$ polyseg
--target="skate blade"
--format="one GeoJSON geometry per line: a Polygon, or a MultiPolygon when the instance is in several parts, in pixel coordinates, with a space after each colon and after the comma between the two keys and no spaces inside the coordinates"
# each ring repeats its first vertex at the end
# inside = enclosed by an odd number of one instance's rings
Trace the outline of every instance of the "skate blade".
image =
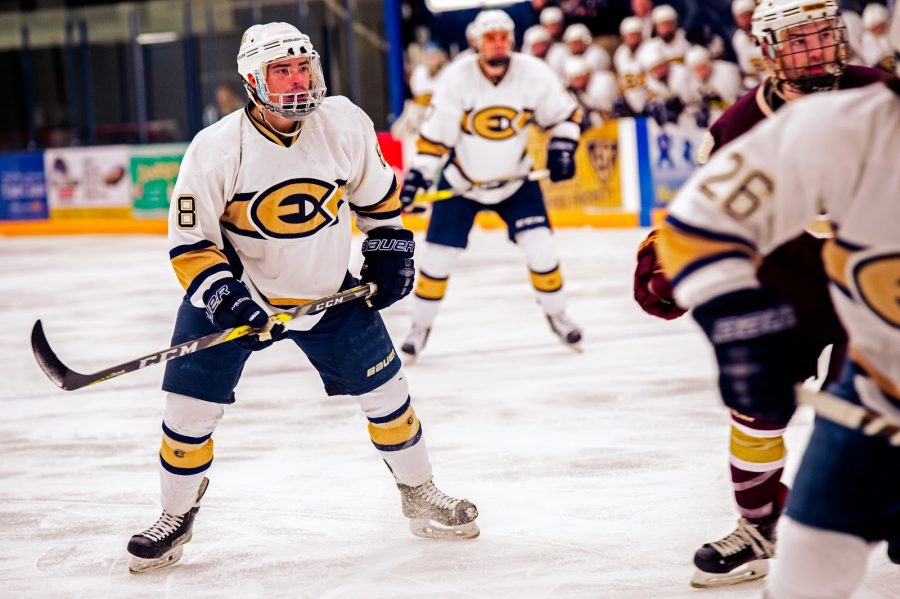
{"type": "Polygon", "coordinates": [[[410,531],[416,536],[424,538],[441,539],[470,539],[478,537],[480,533],[480,529],[474,521],[466,524],[455,526],[446,526],[429,519],[410,519],[410,531]]]}
{"type": "Polygon", "coordinates": [[[178,545],[160,558],[149,559],[132,556],[129,565],[129,572],[132,574],[138,574],[163,568],[172,565],[181,559],[183,552],[183,545],[178,545]]]}
{"type": "Polygon", "coordinates": [[[723,587],[755,581],[763,578],[768,574],[769,564],[769,559],[763,559],[749,562],[731,572],[718,574],[703,572],[697,569],[691,582],[691,587],[700,589],[723,587]]]}

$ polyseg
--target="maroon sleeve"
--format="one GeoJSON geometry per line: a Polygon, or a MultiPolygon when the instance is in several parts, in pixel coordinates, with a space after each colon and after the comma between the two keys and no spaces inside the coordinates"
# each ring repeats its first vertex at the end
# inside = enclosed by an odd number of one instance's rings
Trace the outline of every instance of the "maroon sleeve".
{"type": "Polygon", "coordinates": [[[717,119],[710,128],[715,144],[712,151],[713,154],[731,141],[748,131],[766,117],[758,106],[756,96],[759,85],[747,92],[742,96],[717,119]]]}

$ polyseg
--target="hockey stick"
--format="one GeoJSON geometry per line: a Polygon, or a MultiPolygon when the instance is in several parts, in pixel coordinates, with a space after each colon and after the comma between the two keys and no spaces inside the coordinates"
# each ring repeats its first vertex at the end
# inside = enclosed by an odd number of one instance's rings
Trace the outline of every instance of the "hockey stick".
{"type": "MultiPolygon", "coordinates": [[[[33,328],[31,338],[32,349],[38,364],[46,375],[58,386],[65,390],[74,390],[173,359],[212,347],[260,331],[245,325],[218,332],[173,346],[160,351],[89,374],[83,374],[70,369],[60,360],[51,348],[44,333],[41,321],[37,320],[33,328]]],[[[328,308],[354,300],[371,297],[377,290],[375,283],[368,283],[306,303],[290,311],[276,314],[269,317],[270,324],[283,323],[301,316],[319,313],[328,308]]]]}
{"type": "Polygon", "coordinates": [[[414,201],[418,203],[427,203],[444,200],[456,196],[461,195],[474,190],[487,190],[494,189],[511,182],[527,180],[528,181],[537,181],[549,178],[550,172],[548,169],[532,171],[525,175],[496,179],[472,185],[463,189],[448,189],[422,193],[417,196],[414,201]]]}
{"type": "Polygon", "coordinates": [[[875,412],[865,407],[854,404],[823,391],[815,391],[802,386],[797,386],[796,392],[798,403],[813,407],[817,414],[835,423],[853,430],[858,430],[868,436],[875,436],[884,438],[893,446],[900,446],[900,427],[890,423],[883,417],[875,412]]]}

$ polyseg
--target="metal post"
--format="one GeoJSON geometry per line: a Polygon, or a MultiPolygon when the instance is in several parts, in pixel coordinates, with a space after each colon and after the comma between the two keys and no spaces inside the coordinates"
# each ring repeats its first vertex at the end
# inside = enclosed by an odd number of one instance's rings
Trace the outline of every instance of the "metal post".
{"type": "Polygon", "coordinates": [[[79,94],[74,42],[74,22],[68,19],[65,26],[64,59],[66,74],[66,82],[69,110],[70,120],[74,134],[73,145],[80,145],[83,133],[78,100],[79,94]]]}
{"type": "Polygon", "coordinates": [[[87,144],[91,145],[96,143],[96,122],[95,107],[93,99],[92,72],[90,57],[90,51],[88,39],[87,21],[82,18],[78,23],[80,36],[80,48],[82,83],[82,91],[85,128],[85,140],[87,144]]]}
{"type": "Polygon", "coordinates": [[[309,18],[309,11],[308,0],[296,0],[297,16],[297,26],[300,31],[307,34],[307,25],[309,18]]]}
{"type": "Polygon", "coordinates": [[[344,0],[346,12],[345,23],[345,33],[347,37],[347,60],[350,90],[350,98],[355,104],[359,105],[360,93],[360,84],[355,29],[355,0],[344,0]]]}
{"type": "Polygon", "coordinates": [[[391,115],[389,117],[389,121],[396,119],[402,113],[404,98],[404,72],[403,43],[401,29],[402,18],[401,11],[401,0],[384,0],[385,22],[385,35],[388,45],[387,65],[390,106],[391,115]]]}
{"type": "Polygon", "coordinates": [[[146,89],[143,49],[142,45],[138,43],[137,38],[140,32],[139,19],[137,12],[133,10],[131,14],[130,24],[132,44],[132,52],[136,109],[136,115],[138,127],[138,142],[145,145],[148,141],[146,89]]]}
{"type": "Polygon", "coordinates": [[[197,62],[195,58],[192,28],[192,17],[189,3],[185,3],[183,9],[183,30],[182,45],[184,57],[187,121],[191,138],[202,128],[200,102],[197,91],[197,62]]]}
{"type": "Polygon", "coordinates": [[[21,43],[22,49],[21,53],[22,81],[25,108],[27,132],[27,140],[26,145],[27,149],[31,150],[37,147],[35,118],[34,111],[34,98],[32,72],[30,41],[29,29],[27,25],[23,25],[21,29],[21,43]]]}

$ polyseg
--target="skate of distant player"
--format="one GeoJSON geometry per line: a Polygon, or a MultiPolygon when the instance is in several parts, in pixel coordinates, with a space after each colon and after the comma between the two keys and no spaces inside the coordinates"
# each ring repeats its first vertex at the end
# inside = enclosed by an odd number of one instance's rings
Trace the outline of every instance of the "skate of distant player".
{"type": "MultiPolygon", "coordinates": [[[[769,73],[761,84],[744,95],[711,126],[702,155],[722,151],[727,145],[790,102],[815,92],[860,87],[885,78],[878,70],[843,64],[846,52],[845,35],[837,3],[832,0],[820,3],[801,0],[764,0],[754,11],[752,29],[766,56],[769,73]]],[[[775,528],[788,490],[780,480],[787,457],[783,436],[791,414],[779,420],[747,415],[733,408],[729,462],[735,500],[741,516],[735,531],[721,539],[704,545],[695,553],[693,586],[712,587],[751,581],[766,575],[774,548],[775,528]]],[[[819,356],[827,346],[832,345],[826,382],[836,381],[844,360],[847,339],[827,292],[827,278],[820,256],[824,240],[803,232],[763,257],[757,275],[761,283],[777,290],[793,307],[797,320],[797,360],[792,361],[795,383],[816,375],[819,356]]],[[[680,317],[685,310],[674,301],[669,284],[655,256],[655,230],[640,247],[635,275],[635,300],[650,314],[668,319],[680,317]]],[[[823,120],[822,127],[829,127],[832,123],[823,120]]]]}
{"type": "Polygon", "coordinates": [[[527,180],[532,161],[525,154],[528,124],[532,122],[551,131],[546,163],[552,182],[573,178],[575,171],[574,155],[580,133],[580,110],[551,69],[539,59],[512,51],[514,25],[510,17],[498,9],[480,12],[473,25],[479,53],[454,62],[445,70],[432,97],[429,113],[421,128],[417,147],[418,153],[406,175],[399,199],[409,207],[419,192],[437,183],[437,189],[470,190],[451,198],[434,203],[421,255],[412,307],[411,329],[400,349],[411,358],[417,358],[424,350],[455,264],[466,247],[476,214],[482,210],[492,210],[506,222],[509,238],[524,254],[536,297],[552,330],[566,346],[577,349],[582,336],[580,328],[567,316],[562,273],[539,183],[527,180]],[[507,180],[504,184],[478,187],[480,183],[507,180]]]}
{"type": "Polygon", "coordinates": [[[235,403],[234,391],[249,355],[287,339],[298,346],[319,373],[327,395],[353,395],[366,415],[370,437],[400,489],[402,511],[414,534],[425,537],[470,538],[478,535],[476,507],[470,501],[449,497],[433,485],[431,465],[400,362],[378,311],[405,297],[411,291],[414,274],[412,233],[402,227],[397,180],[380,153],[371,119],[344,97],[327,97],[318,54],[307,36],[286,22],[251,26],[243,35],[236,63],[251,102],[198,134],[186,152],[174,190],[169,219],[170,260],[186,293],[177,315],[172,344],[243,324],[262,330],[258,333],[168,362],[162,388],[166,394],[160,462],[162,516],[150,528],[132,537],[128,545],[133,573],[172,565],[182,556],[208,483],[207,475],[213,458],[212,436],[227,404],[235,403]],[[327,309],[324,313],[270,326],[269,315],[358,284],[348,270],[351,240],[350,218],[354,212],[358,228],[366,234],[360,281],[378,284],[370,306],[357,302],[327,309]]]}

